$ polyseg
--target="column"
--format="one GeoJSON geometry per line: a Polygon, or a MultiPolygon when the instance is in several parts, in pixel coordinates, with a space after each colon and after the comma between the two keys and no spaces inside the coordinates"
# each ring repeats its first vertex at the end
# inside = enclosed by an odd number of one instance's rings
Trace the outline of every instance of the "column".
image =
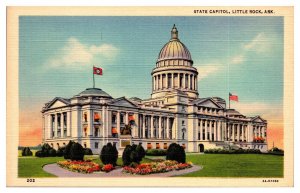
{"type": "Polygon", "coordinates": [[[145,138],[145,134],[146,126],[145,127],[146,119],[146,115],[143,114],[142,127],[143,128],[142,131],[142,138],[145,138]]]}
{"type": "Polygon", "coordinates": [[[209,140],[212,141],[212,121],[210,119],[209,124],[210,122],[209,126],[209,130],[210,134],[209,140]]]}
{"type": "Polygon", "coordinates": [[[168,86],[168,74],[164,74],[165,76],[165,87],[167,90],[168,86]]]}
{"type": "Polygon", "coordinates": [[[218,121],[217,124],[217,136],[216,141],[221,141],[221,130],[220,132],[221,128],[220,125],[221,127],[221,121],[218,121]]]}
{"type": "Polygon", "coordinates": [[[93,110],[88,111],[90,112],[89,121],[89,125],[88,130],[89,128],[88,136],[91,136],[92,135],[93,125],[93,119],[94,117],[93,110]]]}
{"type": "Polygon", "coordinates": [[[231,128],[232,132],[232,141],[234,141],[235,137],[235,124],[231,124],[232,130],[231,128]]]}
{"type": "Polygon", "coordinates": [[[174,88],[174,73],[171,73],[171,88],[174,88]]]}
{"type": "Polygon", "coordinates": [[[163,89],[163,77],[161,73],[160,76],[160,88],[163,89]]]}
{"type": "MultiPolygon", "coordinates": [[[[119,137],[121,135],[120,130],[120,111],[118,111],[117,114],[117,129],[116,127],[119,137]]],[[[109,129],[111,129],[110,127],[109,129]]],[[[104,128],[103,129],[104,131],[104,128]]]]}
{"type": "Polygon", "coordinates": [[[214,128],[213,126],[214,134],[214,141],[217,141],[217,124],[216,126],[217,122],[218,121],[214,121],[214,128]]]}
{"type": "Polygon", "coordinates": [[[239,143],[240,139],[240,131],[241,125],[239,123],[237,126],[238,131],[237,129],[237,137],[238,135],[237,140],[239,143]]]}
{"type": "Polygon", "coordinates": [[[194,75],[192,75],[191,80],[191,90],[194,90],[194,75]]]}
{"type": "Polygon", "coordinates": [[[161,116],[159,116],[158,119],[159,119],[158,132],[158,138],[161,138],[161,116]]]}
{"type": "Polygon", "coordinates": [[[128,125],[129,123],[128,118],[129,120],[128,116],[128,112],[125,112],[125,125],[128,125]]]}
{"type": "Polygon", "coordinates": [[[245,139],[244,140],[244,136],[245,132],[244,134],[245,125],[243,123],[242,126],[242,139],[241,139],[243,143],[245,139]]]}
{"type": "Polygon", "coordinates": [[[55,115],[55,122],[54,133],[54,137],[57,137],[58,121],[58,117],[56,113],[55,115]]]}
{"type": "Polygon", "coordinates": [[[198,90],[198,83],[197,76],[195,76],[195,90],[198,90]]]}
{"type": "Polygon", "coordinates": [[[150,118],[150,134],[151,138],[154,138],[154,133],[153,120],[153,115],[151,115],[150,118]]]}
{"type": "Polygon", "coordinates": [[[188,89],[191,89],[190,86],[191,77],[189,73],[188,75],[188,89]]]}
{"type": "Polygon", "coordinates": [[[170,118],[166,117],[166,138],[169,139],[170,139],[169,130],[169,119],[170,118]]]}
{"type": "Polygon", "coordinates": [[[187,74],[183,74],[183,82],[182,86],[185,90],[186,86],[186,77],[185,79],[186,75],[187,74]]]}
{"type": "Polygon", "coordinates": [[[178,84],[178,88],[180,88],[180,73],[177,73],[178,81],[177,80],[178,84]]]}
{"type": "Polygon", "coordinates": [[[48,122],[47,120],[48,135],[47,133],[49,139],[52,138],[52,132],[51,134],[52,130],[52,118],[51,114],[47,114],[47,118],[48,122]]]}
{"type": "Polygon", "coordinates": [[[207,140],[207,135],[208,137],[207,132],[208,134],[207,129],[207,120],[203,120],[204,122],[204,131],[205,129],[204,139],[202,140],[207,140]]]}
{"type": "Polygon", "coordinates": [[[153,88],[151,89],[156,90],[155,85],[155,76],[153,76],[152,82],[153,88]]]}
{"type": "Polygon", "coordinates": [[[71,130],[70,132],[71,128],[70,125],[71,127],[71,112],[69,111],[68,110],[67,115],[66,125],[67,127],[67,137],[71,136],[71,130]]]}
{"type": "Polygon", "coordinates": [[[200,139],[198,140],[202,140],[203,132],[203,123],[201,118],[200,121],[200,139]]]}

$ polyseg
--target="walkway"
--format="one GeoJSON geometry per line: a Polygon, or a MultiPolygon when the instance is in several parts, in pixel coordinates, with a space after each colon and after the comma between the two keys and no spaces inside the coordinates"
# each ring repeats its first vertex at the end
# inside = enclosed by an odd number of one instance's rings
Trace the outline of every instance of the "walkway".
{"type": "Polygon", "coordinates": [[[181,170],[176,170],[164,173],[160,173],[147,175],[135,175],[124,173],[122,173],[122,168],[118,168],[112,171],[107,173],[103,172],[95,172],[91,174],[85,174],[74,172],[69,171],[60,167],[55,163],[56,164],[50,164],[43,166],[43,170],[49,173],[59,177],[167,177],[180,175],[188,173],[197,171],[203,168],[194,164],[193,167],[187,169],[181,170]]]}

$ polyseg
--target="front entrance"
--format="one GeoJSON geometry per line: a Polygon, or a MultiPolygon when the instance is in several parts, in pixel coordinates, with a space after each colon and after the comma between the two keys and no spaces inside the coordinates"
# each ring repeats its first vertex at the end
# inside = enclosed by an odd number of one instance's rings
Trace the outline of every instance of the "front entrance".
{"type": "Polygon", "coordinates": [[[199,151],[200,153],[204,152],[204,145],[203,144],[199,144],[199,151]]]}

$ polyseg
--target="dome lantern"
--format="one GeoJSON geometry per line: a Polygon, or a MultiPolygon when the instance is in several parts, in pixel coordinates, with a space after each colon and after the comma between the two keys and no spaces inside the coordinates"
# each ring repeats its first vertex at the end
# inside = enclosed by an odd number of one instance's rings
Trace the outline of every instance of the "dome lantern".
{"type": "Polygon", "coordinates": [[[174,23],[172,30],[171,31],[171,39],[178,39],[178,31],[174,23]]]}

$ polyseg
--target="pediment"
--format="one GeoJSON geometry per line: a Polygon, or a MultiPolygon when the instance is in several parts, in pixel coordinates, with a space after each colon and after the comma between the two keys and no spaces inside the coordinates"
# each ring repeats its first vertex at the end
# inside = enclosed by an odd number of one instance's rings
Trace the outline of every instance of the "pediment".
{"type": "Polygon", "coordinates": [[[221,106],[217,104],[213,101],[209,99],[202,101],[198,103],[197,102],[197,106],[201,106],[213,108],[223,108],[221,106]]]}
{"type": "Polygon", "coordinates": [[[136,105],[125,98],[119,98],[121,99],[117,99],[110,104],[116,106],[129,107],[137,107],[136,105]]]}
{"type": "Polygon", "coordinates": [[[266,121],[259,116],[256,117],[255,116],[252,120],[253,122],[262,123],[266,121]]]}
{"type": "Polygon", "coordinates": [[[52,100],[47,106],[47,108],[54,108],[63,107],[69,104],[67,102],[62,100],[58,98],[56,98],[52,100]]]}

